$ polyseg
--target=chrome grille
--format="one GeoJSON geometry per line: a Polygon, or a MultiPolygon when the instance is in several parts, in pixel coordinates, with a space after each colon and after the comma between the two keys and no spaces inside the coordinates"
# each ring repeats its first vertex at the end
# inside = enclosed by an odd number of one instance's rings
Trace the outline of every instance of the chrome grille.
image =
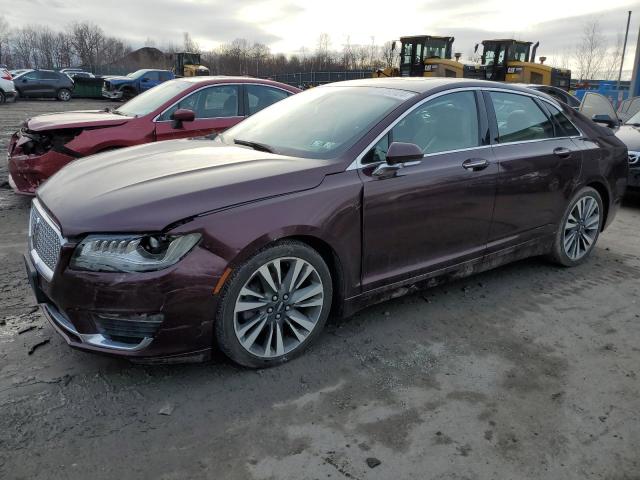
{"type": "Polygon", "coordinates": [[[36,267],[47,279],[51,278],[59,259],[62,242],[62,238],[57,228],[50,219],[41,209],[37,201],[34,201],[31,210],[29,228],[29,243],[31,251],[31,255],[36,267]]]}
{"type": "Polygon", "coordinates": [[[628,154],[629,165],[632,166],[640,166],[640,152],[634,151],[629,151],[628,154]]]}

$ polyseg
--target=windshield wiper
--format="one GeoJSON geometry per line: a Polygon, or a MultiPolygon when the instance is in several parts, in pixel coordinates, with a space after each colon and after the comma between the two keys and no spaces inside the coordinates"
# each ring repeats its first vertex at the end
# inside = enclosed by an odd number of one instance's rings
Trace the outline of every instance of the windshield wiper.
{"type": "Polygon", "coordinates": [[[261,143],[244,140],[238,139],[234,139],[234,143],[240,145],[247,146],[253,148],[254,150],[261,151],[269,153],[274,153],[273,149],[269,146],[261,143]]]}

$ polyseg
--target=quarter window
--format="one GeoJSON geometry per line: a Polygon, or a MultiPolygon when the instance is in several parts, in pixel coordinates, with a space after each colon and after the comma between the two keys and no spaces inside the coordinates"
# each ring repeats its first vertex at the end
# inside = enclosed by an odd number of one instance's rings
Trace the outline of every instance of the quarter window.
{"type": "Polygon", "coordinates": [[[161,121],[166,121],[171,119],[171,115],[178,109],[188,109],[194,111],[196,119],[207,118],[213,118],[232,117],[239,116],[238,109],[239,104],[238,99],[238,85],[225,85],[223,86],[214,86],[203,89],[188,96],[175,105],[164,112],[159,119],[161,121]]]}
{"type": "Polygon", "coordinates": [[[495,112],[498,126],[498,143],[518,142],[550,138],[554,137],[553,125],[550,120],[531,97],[516,94],[497,92],[491,92],[490,95],[495,112]]]}
{"type": "Polygon", "coordinates": [[[249,116],[289,96],[289,92],[280,89],[257,85],[248,85],[246,86],[248,98],[249,116]]]}
{"type": "Polygon", "coordinates": [[[389,134],[379,141],[363,159],[363,163],[371,163],[384,161],[390,142],[397,142],[412,143],[418,145],[426,155],[435,153],[476,147],[480,146],[478,115],[474,91],[465,91],[443,95],[425,103],[409,114],[394,127],[389,134]]]}
{"type": "Polygon", "coordinates": [[[571,136],[579,136],[580,133],[566,116],[565,114],[555,107],[546,103],[546,107],[550,112],[557,125],[559,125],[559,131],[556,131],[556,137],[571,136]]]}

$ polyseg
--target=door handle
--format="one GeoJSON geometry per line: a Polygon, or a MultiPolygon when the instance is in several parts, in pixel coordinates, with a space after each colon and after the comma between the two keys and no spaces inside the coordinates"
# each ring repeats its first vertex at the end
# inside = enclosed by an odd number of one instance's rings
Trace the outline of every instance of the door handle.
{"type": "Polygon", "coordinates": [[[468,170],[477,171],[483,170],[489,166],[489,162],[485,159],[477,158],[466,159],[462,164],[462,167],[468,170]]]}
{"type": "Polygon", "coordinates": [[[563,158],[567,158],[571,156],[572,152],[570,149],[563,147],[558,147],[553,150],[554,154],[559,157],[563,158]]]}

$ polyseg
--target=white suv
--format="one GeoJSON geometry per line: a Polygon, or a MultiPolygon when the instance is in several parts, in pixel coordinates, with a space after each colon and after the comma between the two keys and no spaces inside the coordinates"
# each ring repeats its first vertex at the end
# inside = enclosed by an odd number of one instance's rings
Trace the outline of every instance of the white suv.
{"type": "Polygon", "coordinates": [[[4,103],[10,99],[15,99],[17,95],[13,80],[11,75],[8,70],[0,67],[0,104],[4,103]]]}

